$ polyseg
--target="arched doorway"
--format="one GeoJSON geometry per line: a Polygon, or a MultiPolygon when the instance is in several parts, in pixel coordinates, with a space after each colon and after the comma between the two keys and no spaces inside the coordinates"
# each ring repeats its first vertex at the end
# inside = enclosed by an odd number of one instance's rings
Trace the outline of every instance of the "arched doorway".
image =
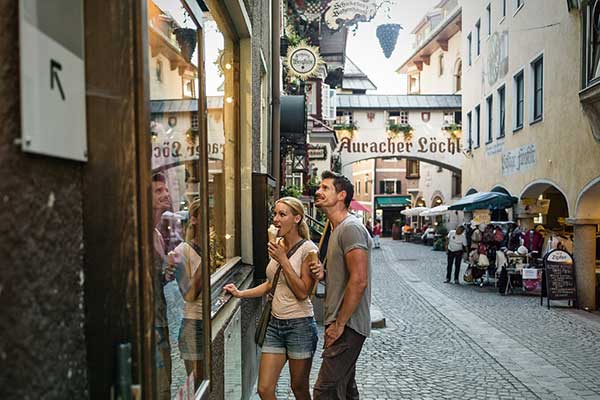
{"type": "MultiPolygon", "coordinates": [[[[549,207],[547,207],[547,213],[539,213],[535,216],[532,215],[530,218],[519,218],[530,224],[542,224],[548,229],[564,229],[566,220],[570,214],[568,201],[562,190],[557,185],[552,182],[543,180],[545,181],[535,181],[526,186],[524,190],[520,194],[519,198],[522,204],[531,204],[535,203],[539,205],[544,201],[549,202],[549,207]],[[533,221],[526,221],[529,219],[533,221]]],[[[517,215],[518,218],[521,216],[517,215]]]]}
{"type": "Polygon", "coordinates": [[[598,308],[598,302],[600,298],[600,275],[596,273],[596,267],[600,258],[600,176],[587,184],[578,196],[576,207],[576,218],[572,221],[574,224],[574,254],[577,271],[576,277],[578,290],[577,289],[579,307],[593,310],[598,308]]]}

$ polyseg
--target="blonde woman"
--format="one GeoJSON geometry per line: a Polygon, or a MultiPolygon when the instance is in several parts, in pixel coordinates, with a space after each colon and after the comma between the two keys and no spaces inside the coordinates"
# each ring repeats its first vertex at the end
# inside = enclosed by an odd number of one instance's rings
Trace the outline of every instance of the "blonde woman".
{"type": "Polygon", "coordinates": [[[204,357],[203,350],[203,321],[201,289],[202,285],[202,270],[201,265],[202,259],[200,253],[199,244],[196,240],[196,227],[199,221],[201,208],[201,200],[196,200],[189,206],[189,220],[185,235],[185,241],[180,243],[173,252],[169,252],[168,263],[171,268],[178,268],[182,273],[176,274],[180,290],[184,299],[183,316],[180,328],[178,341],[181,358],[182,358],[188,375],[193,371],[196,383],[203,379],[202,361],[204,357]]]}
{"type": "Polygon", "coordinates": [[[309,297],[314,281],[307,258],[309,251],[318,251],[317,247],[309,238],[309,229],[305,221],[303,204],[297,199],[292,197],[284,197],[276,202],[273,224],[278,228],[278,236],[284,239],[276,243],[268,243],[268,251],[271,258],[266,270],[268,280],[257,287],[240,291],[232,284],[225,285],[224,289],[236,297],[243,298],[262,297],[270,291],[278,266],[282,267],[272,303],[272,313],[262,350],[259,372],[258,392],[262,400],[276,399],[275,389],[282,369],[288,359],[291,378],[291,386],[296,399],[310,399],[309,377],[313,356],[317,345],[318,337],[312,304],[309,297]],[[297,249],[288,259],[287,251],[300,243],[297,249]]]}

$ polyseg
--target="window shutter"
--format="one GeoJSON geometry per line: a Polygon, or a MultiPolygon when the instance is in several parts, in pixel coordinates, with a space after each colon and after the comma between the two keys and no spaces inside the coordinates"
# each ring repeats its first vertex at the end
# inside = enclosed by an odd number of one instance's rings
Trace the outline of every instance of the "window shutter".
{"type": "Polygon", "coordinates": [[[329,114],[323,116],[325,120],[335,120],[336,118],[337,109],[336,104],[336,93],[335,89],[328,89],[329,93],[329,114]]]}
{"type": "Polygon", "coordinates": [[[321,118],[324,119],[328,119],[331,114],[330,105],[330,88],[328,84],[322,83],[321,86],[321,118]]]}
{"type": "Polygon", "coordinates": [[[379,191],[380,194],[384,194],[385,192],[385,181],[381,181],[379,182],[380,186],[379,191]]]}
{"type": "Polygon", "coordinates": [[[401,185],[401,181],[396,181],[396,194],[401,194],[402,190],[401,185]]]}

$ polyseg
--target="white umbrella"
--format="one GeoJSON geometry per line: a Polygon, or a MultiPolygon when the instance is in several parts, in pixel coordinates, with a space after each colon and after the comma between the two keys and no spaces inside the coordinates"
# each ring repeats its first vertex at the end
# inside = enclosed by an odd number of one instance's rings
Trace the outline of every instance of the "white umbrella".
{"type": "Polygon", "coordinates": [[[448,205],[439,205],[428,210],[424,211],[419,215],[423,217],[428,217],[442,215],[448,212],[448,205]]]}
{"type": "Polygon", "coordinates": [[[423,212],[429,210],[429,208],[425,207],[413,207],[415,208],[406,209],[401,211],[401,215],[402,214],[406,216],[417,216],[421,214],[423,212]]]}

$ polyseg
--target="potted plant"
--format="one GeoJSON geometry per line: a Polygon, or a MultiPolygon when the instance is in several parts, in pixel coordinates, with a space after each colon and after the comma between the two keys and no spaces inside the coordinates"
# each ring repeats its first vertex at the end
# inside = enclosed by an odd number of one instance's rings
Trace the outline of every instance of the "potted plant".
{"type": "Polygon", "coordinates": [[[357,131],[357,126],[353,123],[344,123],[340,124],[334,124],[334,129],[340,139],[344,137],[348,137],[349,139],[353,139],[356,129],[357,131]]]}
{"type": "Polygon", "coordinates": [[[451,123],[450,124],[446,124],[442,126],[442,129],[447,132],[451,137],[453,139],[459,139],[462,134],[462,128],[461,124],[451,123]]]}
{"type": "Polygon", "coordinates": [[[189,28],[184,28],[178,27],[173,30],[178,44],[181,50],[181,54],[186,61],[190,62],[196,46],[197,40],[197,33],[195,29],[189,28]]]}
{"type": "Polygon", "coordinates": [[[397,124],[393,123],[388,125],[388,129],[387,134],[390,139],[397,139],[402,133],[405,141],[410,141],[413,136],[413,129],[411,125],[406,123],[397,124]]]}
{"type": "Polygon", "coordinates": [[[286,187],[281,190],[281,197],[291,197],[300,198],[302,195],[302,190],[298,187],[294,185],[291,185],[286,187]]]}
{"type": "Polygon", "coordinates": [[[400,219],[396,219],[398,220],[395,220],[392,226],[392,239],[395,240],[400,240],[401,238],[401,232],[402,222],[400,219]]]}

